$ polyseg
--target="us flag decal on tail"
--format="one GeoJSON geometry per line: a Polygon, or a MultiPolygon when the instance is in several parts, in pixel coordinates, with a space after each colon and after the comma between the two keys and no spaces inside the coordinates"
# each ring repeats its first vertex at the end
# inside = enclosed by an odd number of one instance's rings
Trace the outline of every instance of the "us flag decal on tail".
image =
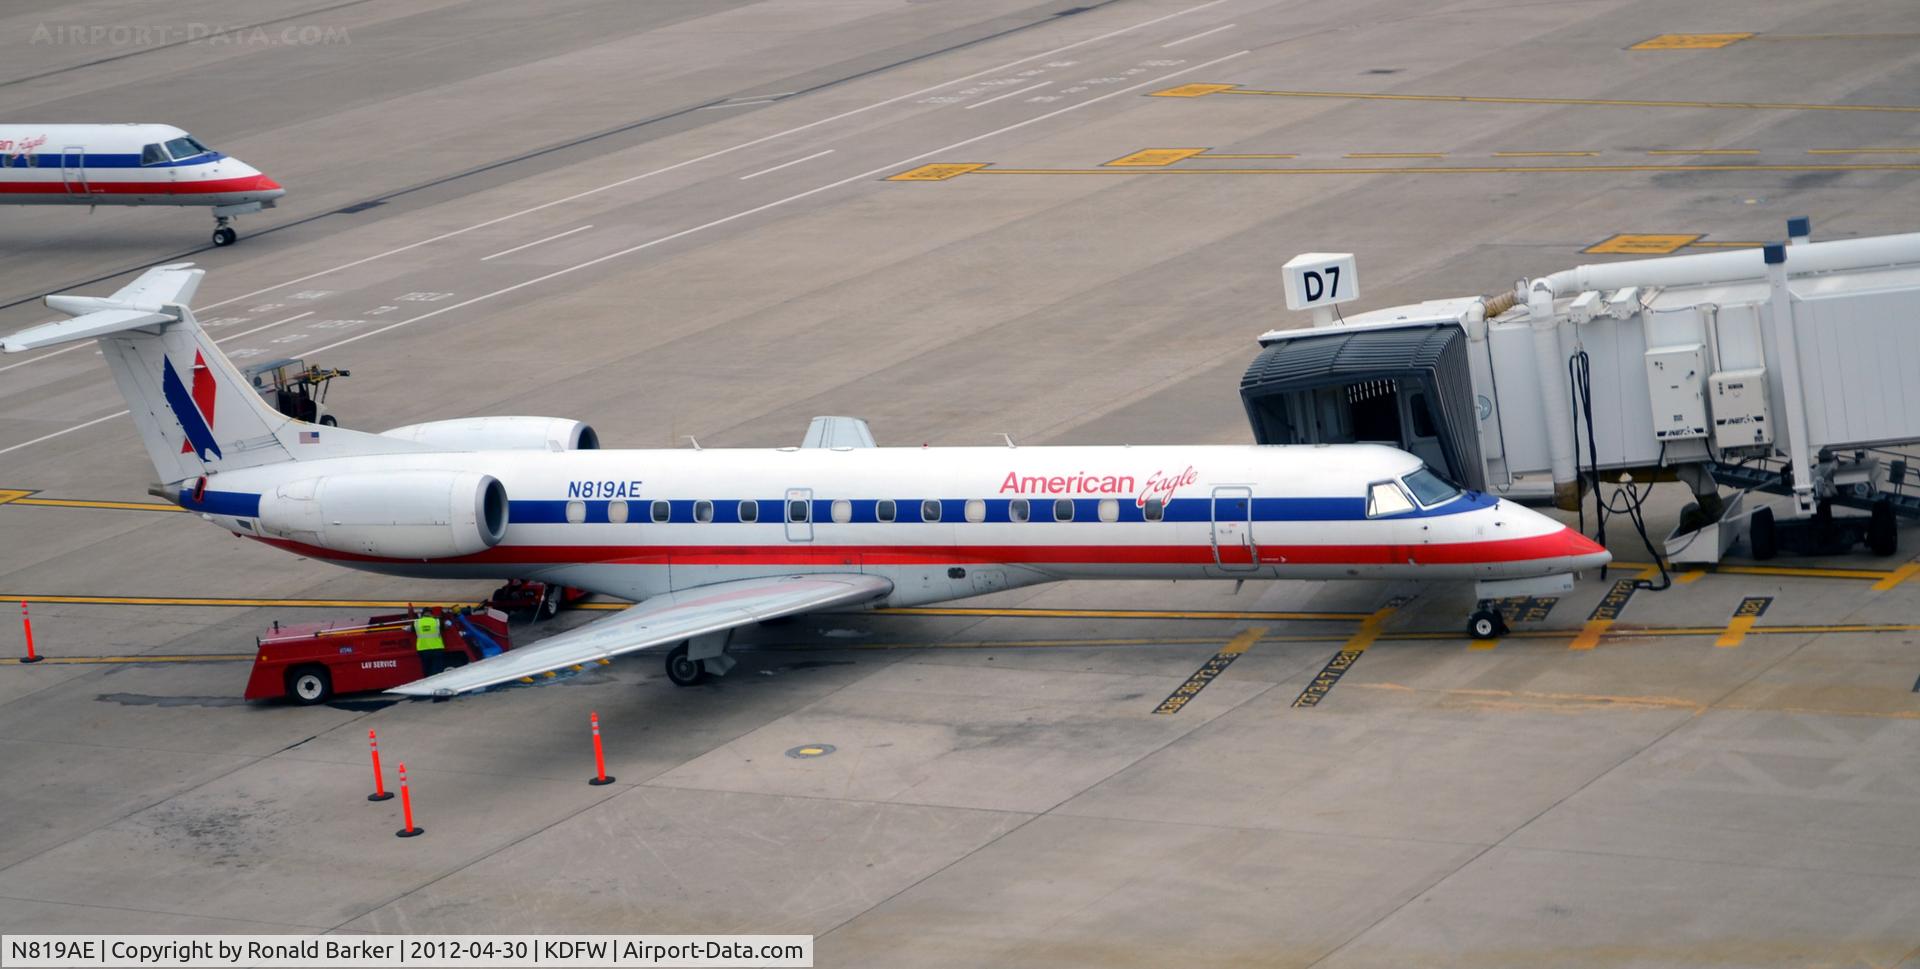
{"type": "Polygon", "coordinates": [[[321,434],[317,431],[300,431],[298,439],[299,443],[304,444],[319,443],[321,434]]]}

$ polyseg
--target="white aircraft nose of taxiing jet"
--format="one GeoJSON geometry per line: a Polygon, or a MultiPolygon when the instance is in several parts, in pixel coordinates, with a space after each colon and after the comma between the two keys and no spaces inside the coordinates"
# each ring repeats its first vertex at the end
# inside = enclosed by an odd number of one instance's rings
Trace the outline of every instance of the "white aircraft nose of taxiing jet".
{"type": "Polygon", "coordinates": [[[262,201],[277,199],[285,195],[285,190],[275,181],[257,169],[237,159],[228,158],[236,168],[236,177],[240,179],[241,190],[262,201]]]}

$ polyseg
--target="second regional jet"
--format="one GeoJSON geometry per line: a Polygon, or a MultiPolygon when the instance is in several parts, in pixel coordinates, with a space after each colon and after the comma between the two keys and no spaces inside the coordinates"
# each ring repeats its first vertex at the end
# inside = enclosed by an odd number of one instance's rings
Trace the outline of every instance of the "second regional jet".
{"type": "Polygon", "coordinates": [[[211,239],[216,246],[231,245],[238,237],[231,224],[234,217],[272,207],[286,193],[278,183],[242,161],[209,148],[178,127],[152,124],[0,124],[0,205],[158,205],[211,207],[216,223],[211,239]]]}
{"type": "Polygon", "coordinates": [[[543,641],[413,682],[392,692],[447,696],[644,649],[665,647],[668,677],[682,686],[727,671],[730,630],[777,617],[839,607],[919,605],[1063,579],[1421,578],[1477,580],[1482,602],[1468,622],[1472,635],[1491,638],[1504,630],[1487,597],[1569,589],[1573,572],[1607,564],[1609,552],[1562,524],[1502,499],[1452,487],[1408,453],[1380,446],[1242,446],[877,448],[863,421],[817,418],[802,446],[772,449],[600,450],[593,430],[578,421],[529,417],[470,418],[412,425],[375,434],[307,424],[270,410],[200,328],[188,306],[205,272],[183,264],[153,269],[107,299],[50,295],[48,305],[75,318],[33,327],[0,341],[8,352],[97,338],[161,480],[154,491],[239,536],[348,567],[411,577],[533,578],[639,601],[637,606],[543,641]]]}

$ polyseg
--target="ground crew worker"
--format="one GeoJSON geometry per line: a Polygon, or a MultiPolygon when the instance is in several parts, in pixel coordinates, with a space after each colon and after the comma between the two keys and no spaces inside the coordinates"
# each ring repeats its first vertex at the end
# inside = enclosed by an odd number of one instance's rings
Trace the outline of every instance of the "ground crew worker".
{"type": "Polygon", "coordinates": [[[441,635],[441,621],[436,615],[424,609],[413,625],[416,637],[416,648],[421,659],[424,676],[431,676],[443,671],[445,666],[444,642],[441,635]]]}

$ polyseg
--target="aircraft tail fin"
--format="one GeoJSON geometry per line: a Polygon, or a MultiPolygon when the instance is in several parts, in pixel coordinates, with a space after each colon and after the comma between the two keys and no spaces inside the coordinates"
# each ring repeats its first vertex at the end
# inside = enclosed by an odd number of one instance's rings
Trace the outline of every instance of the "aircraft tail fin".
{"type": "Polygon", "coordinates": [[[96,338],[163,484],[175,485],[212,472],[296,460],[373,453],[422,450],[418,446],[366,433],[308,424],[271,409],[198,324],[186,302],[196,291],[205,272],[182,263],[153,268],[110,297],[47,296],[47,305],[74,318],[34,326],[0,340],[0,350],[15,352],[96,338]]]}

